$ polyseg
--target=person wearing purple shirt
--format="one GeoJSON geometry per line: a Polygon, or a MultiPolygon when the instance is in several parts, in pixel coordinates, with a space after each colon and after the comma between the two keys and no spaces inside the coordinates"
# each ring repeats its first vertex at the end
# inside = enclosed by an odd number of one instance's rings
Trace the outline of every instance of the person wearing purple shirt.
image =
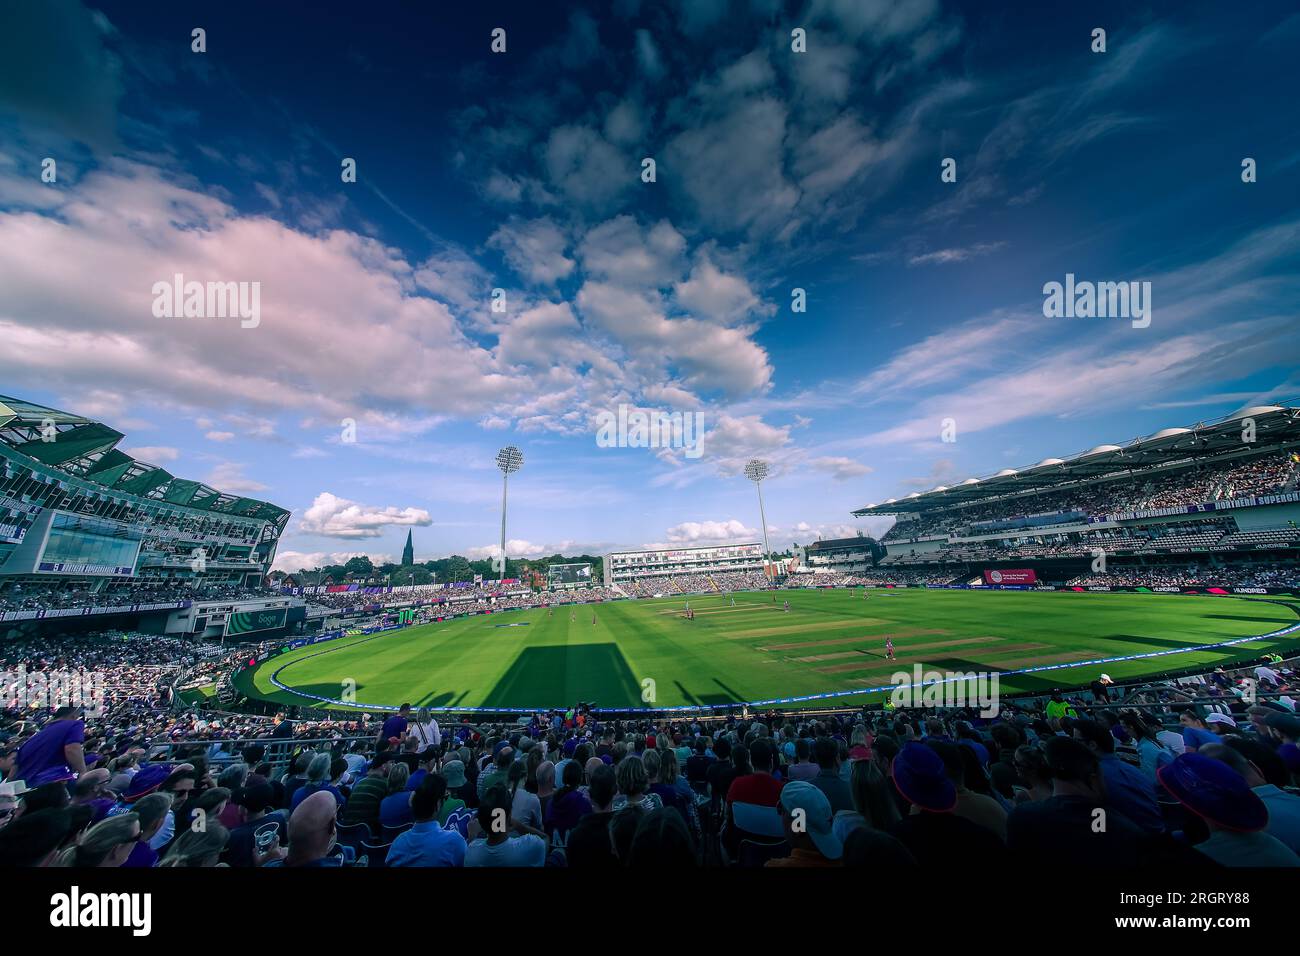
{"type": "Polygon", "coordinates": [[[583,769],[574,761],[570,761],[564,765],[563,785],[548,804],[545,822],[545,828],[552,842],[562,846],[568,833],[593,809],[589,799],[580,789],[583,778],[583,769]]]}
{"type": "Polygon", "coordinates": [[[59,708],[50,722],[19,748],[14,779],[22,779],[30,789],[46,783],[72,780],[86,770],[83,750],[84,732],[83,708],[73,706],[59,708]]]}
{"type": "Polygon", "coordinates": [[[410,703],[403,703],[399,709],[398,713],[389,717],[384,721],[380,735],[382,739],[389,740],[396,738],[400,739],[406,732],[409,725],[410,703]]]}

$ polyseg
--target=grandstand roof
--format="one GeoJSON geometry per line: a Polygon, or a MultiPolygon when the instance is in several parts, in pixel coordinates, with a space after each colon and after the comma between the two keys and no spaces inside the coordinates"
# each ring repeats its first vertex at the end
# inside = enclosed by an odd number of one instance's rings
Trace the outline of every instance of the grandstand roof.
{"type": "Polygon", "coordinates": [[[268,502],[222,493],[197,481],[179,479],[163,468],[137,460],[116,448],[124,434],[103,424],[84,417],[0,394],[0,440],[19,454],[83,480],[126,494],[168,502],[185,507],[277,522],[290,512],[268,502]],[[55,430],[55,440],[46,440],[50,426],[55,430]]]}
{"type": "Polygon", "coordinates": [[[874,539],[864,535],[853,536],[855,537],[831,539],[823,539],[807,544],[806,549],[811,552],[837,550],[856,547],[869,549],[874,543],[874,539]]]}
{"type": "Polygon", "coordinates": [[[1300,441],[1300,407],[1292,404],[1256,406],[1216,419],[1184,427],[1169,427],[1120,445],[1104,444],[1065,458],[1051,458],[1017,469],[1003,469],[987,477],[966,479],[949,487],[944,486],[875,504],[870,504],[851,512],[856,516],[921,512],[1072,481],[1129,473],[1156,466],[1197,459],[1210,459],[1251,446],[1260,451],[1279,444],[1300,441]],[[1242,439],[1243,419],[1255,420],[1255,445],[1245,446],[1242,439]]]}

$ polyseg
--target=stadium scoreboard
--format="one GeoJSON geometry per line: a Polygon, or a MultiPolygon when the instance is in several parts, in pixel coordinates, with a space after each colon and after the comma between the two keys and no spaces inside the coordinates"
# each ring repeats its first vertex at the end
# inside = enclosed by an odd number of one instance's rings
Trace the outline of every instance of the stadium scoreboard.
{"type": "Polygon", "coordinates": [[[574,563],[550,565],[547,570],[546,581],[548,589],[561,588],[586,587],[592,584],[592,565],[588,563],[574,563]]]}

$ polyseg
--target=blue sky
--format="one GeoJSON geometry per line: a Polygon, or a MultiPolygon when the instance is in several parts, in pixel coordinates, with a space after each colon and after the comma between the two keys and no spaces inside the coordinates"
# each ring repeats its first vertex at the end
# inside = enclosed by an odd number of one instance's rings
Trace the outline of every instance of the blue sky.
{"type": "Polygon", "coordinates": [[[882,527],[850,519],[854,507],[1299,394],[1300,135],[1294,101],[1300,17],[1288,3],[1170,5],[732,0],[576,4],[559,13],[519,2],[462,11],[440,4],[185,7],[171,4],[60,1],[11,9],[0,55],[0,391],[97,416],[128,434],[124,448],[180,474],[293,509],[278,563],[291,568],[361,552],[394,558],[414,526],[417,557],[486,554],[498,537],[500,482],[492,458],[503,443],[521,447],[527,463],[512,483],[511,554],[757,539],[757,501],[740,471],[751,456],[773,463],[764,496],[774,545],[882,527]],[[180,272],[189,280],[261,283],[261,323],[154,317],[151,286],[180,272]],[[1043,318],[1043,286],[1065,278],[1152,283],[1151,327],[1114,319],[1043,318]],[[597,447],[595,417],[620,405],[704,415],[703,451],[597,447]],[[342,158],[357,160],[357,182],[340,182],[342,158]],[[506,53],[490,52],[493,28],[506,29],[506,53]],[[191,51],[192,28],[206,29],[207,52],[191,51]],[[807,53],[791,51],[792,29],[806,30],[807,53]],[[41,182],[44,158],[57,160],[57,182],[41,182]],[[1242,183],[1243,158],[1257,161],[1257,182],[1242,183]],[[792,312],[792,289],[806,289],[807,312],[792,312]],[[507,311],[491,312],[492,289],[505,289],[507,311]],[[944,158],[956,159],[956,182],[940,181],[944,158]],[[641,182],[643,158],[656,160],[656,182],[641,182]],[[1091,52],[1095,27],[1106,29],[1106,52],[1091,52]],[[957,441],[941,441],[943,419],[954,419],[957,441]],[[342,420],[356,421],[356,442],[343,441],[342,420]]]}

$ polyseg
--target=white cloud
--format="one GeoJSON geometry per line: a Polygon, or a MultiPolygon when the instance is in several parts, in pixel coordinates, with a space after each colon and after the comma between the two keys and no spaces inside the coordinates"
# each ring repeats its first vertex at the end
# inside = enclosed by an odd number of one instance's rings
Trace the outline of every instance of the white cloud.
{"type": "Polygon", "coordinates": [[[178,459],[180,454],[178,449],[168,446],[143,446],[135,448],[119,448],[124,453],[138,460],[153,464],[157,464],[178,459]]]}
{"type": "Polygon", "coordinates": [[[863,476],[872,472],[873,468],[862,463],[846,457],[831,456],[814,458],[807,463],[814,468],[827,473],[836,481],[842,481],[863,476]]]}
{"type": "Polygon", "coordinates": [[[219,491],[228,493],[253,495],[267,490],[268,486],[244,475],[245,464],[232,462],[222,462],[215,466],[203,482],[219,491]]]}
{"type": "Polygon", "coordinates": [[[426,526],[432,523],[429,512],[419,508],[375,507],[361,504],[322,491],[304,513],[299,524],[299,532],[339,538],[372,538],[380,536],[383,529],[392,526],[426,526]]]}
{"type": "Polygon", "coordinates": [[[396,562],[396,558],[391,554],[359,551],[311,552],[303,552],[292,550],[278,550],[271,570],[279,570],[291,573],[332,565],[341,565],[355,557],[368,557],[375,566],[396,562]]]}
{"type": "Polygon", "coordinates": [[[746,525],[736,518],[722,520],[691,521],[683,522],[667,529],[665,542],[644,545],[647,548],[659,548],[734,543],[746,543],[761,540],[761,531],[746,525]]]}
{"type": "Polygon", "coordinates": [[[563,254],[569,242],[562,230],[549,218],[526,221],[513,218],[492,234],[487,241],[488,246],[500,250],[507,262],[515,272],[534,284],[551,285],[570,274],[574,268],[575,262],[563,254]]]}

